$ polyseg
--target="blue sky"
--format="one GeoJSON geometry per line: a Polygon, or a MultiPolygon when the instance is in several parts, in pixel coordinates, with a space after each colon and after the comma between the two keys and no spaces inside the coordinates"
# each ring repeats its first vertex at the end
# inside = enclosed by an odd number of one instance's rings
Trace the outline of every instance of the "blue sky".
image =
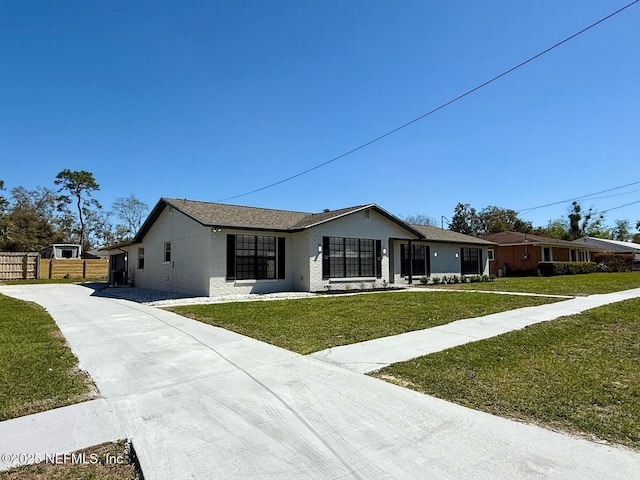
{"type": "MultiPolygon", "coordinates": [[[[151,207],[161,196],[216,201],[257,189],[336,157],[454,98],[625,5],[628,1],[425,1],[337,0],[309,1],[100,1],[46,1],[0,3],[0,176],[7,188],[52,186],[56,174],[64,168],[91,170],[102,189],[95,195],[107,209],[116,198],[133,194],[151,207]]],[[[479,209],[491,205],[518,210],[589,194],[640,180],[638,165],[640,146],[640,8],[638,4],[539,59],[458,102],[358,152],[279,186],[229,201],[236,204],[309,211],[375,202],[392,213],[451,217],[458,201],[479,209]]],[[[604,210],[640,200],[640,184],[582,200],[583,207],[604,210]]],[[[524,218],[540,226],[567,213],[568,203],[529,212],[524,218]]],[[[618,218],[640,219],[640,203],[607,213],[607,224],[618,218]]]]}

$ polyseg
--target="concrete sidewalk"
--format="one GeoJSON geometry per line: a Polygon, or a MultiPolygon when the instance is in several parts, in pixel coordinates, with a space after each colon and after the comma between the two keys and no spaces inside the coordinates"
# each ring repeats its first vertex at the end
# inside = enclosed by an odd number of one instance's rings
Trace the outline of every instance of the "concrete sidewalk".
{"type": "Polygon", "coordinates": [[[311,357],[360,373],[368,373],[393,364],[460,345],[496,336],[514,330],[521,329],[530,325],[555,319],[564,316],[580,313],[586,310],[640,296],[640,288],[613,293],[593,295],[585,297],[578,297],[555,303],[507,311],[482,317],[459,320],[451,323],[431,328],[328,349],[313,353],[311,357]]]}
{"type": "Polygon", "coordinates": [[[119,423],[114,415],[108,402],[103,399],[98,399],[0,422],[0,470],[7,469],[20,464],[19,455],[26,456],[27,463],[36,463],[47,455],[63,454],[106,442],[127,438],[126,433],[122,431],[119,423]]]}
{"type": "Polygon", "coordinates": [[[75,449],[62,437],[78,431],[72,420],[83,407],[98,414],[99,422],[89,413],[88,428],[96,428],[95,441],[122,435],[131,438],[146,479],[273,478],[283,479],[480,478],[628,479],[640,472],[640,454],[627,449],[590,442],[468,409],[211,326],[167,312],[121,300],[93,297],[87,288],[71,285],[0,286],[0,293],[40,303],[50,312],[80,360],[80,366],[90,373],[103,396],[99,403],[83,404],[1,423],[0,452],[28,453],[38,449],[75,449]]]}

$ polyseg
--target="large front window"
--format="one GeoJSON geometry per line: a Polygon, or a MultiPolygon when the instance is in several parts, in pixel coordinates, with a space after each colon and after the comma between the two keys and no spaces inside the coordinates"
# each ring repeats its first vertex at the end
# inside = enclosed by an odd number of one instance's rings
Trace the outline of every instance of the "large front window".
{"type": "Polygon", "coordinates": [[[461,274],[472,274],[477,275],[482,273],[482,252],[480,248],[461,248],[461,274]]]}
{"type": "Polygon", "coordinates": [[[372,277],[380,275],[381,247],[381,240],[354,238],[331,237],[323,237],[323,278],[343,278],[372,277]]]}
{"type": "Polygon", "coordinates": [[[272,236],[250,235],[236,235],[236,247],[235,251],[236,271],[236,279],[240,280],[247,279],[276,279],[276,237],[272,236]]]}
{"type": "Polygon", "coordinates": [[[272,236],[254,235],[228,234],[227,239],[227,280],[254,280],[285,279],[285,238],[272,236]]]}
{"type": "Polygon", "coordinates": [[[417,276],[429,275],[428,263],[428,246],[417,244],[407,245],[409,244],[401,244],[401,256],[402,260],[401,265],[401,275],[406,276],[410,275],[417,276]]]}

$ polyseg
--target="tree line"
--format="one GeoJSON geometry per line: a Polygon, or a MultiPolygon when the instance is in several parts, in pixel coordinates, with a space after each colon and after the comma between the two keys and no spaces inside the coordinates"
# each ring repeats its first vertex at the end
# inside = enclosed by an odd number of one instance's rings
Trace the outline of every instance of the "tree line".
{"type": "MultiPolygon", "coordinates": [[[[574,201],[569,207],[566,216],[556,219],[549,220],[545,226],[534,227],[531,222],[521,219],[515,210],[493,206],[488,206],[480,210],[476,210],[468,203],[459,203],[455,206],[453,215],[446,225],[449,230],[477,237],[508,231],[533,234],[563,240],[573,240],[586,236],[623,241],[640,243],[640,220],[636,220],[634,234],[632,223],[627,219],[616,219],[613,226],[606,226],[604,215],[592,209],[585,210],[579,203],[574,201]]],[[[413,224],[438,226],[436,219],[425,214],[415,214],[401,217],[406,221],[413,224]]]]}
{"type": "Polygon", "coordinates": [[[110,210],[106,210],[92,195],[101,188],[92,173],[84,170],[76,171],[65,169],[58,173],[53,182],[53,187],[39,186],[32,190],[20,186],[13,188],[5,195],[4,180],[0,180],[0,251],[38,251],[47,246],[56,243],[70,243],[82,245],[84,251],[109,243],[125,241],[131,239],[140,226],[148,211],[148,206],[132,194],[127,197],[117,198],[113,203],[110,210]]]}
{"type": "MultiPolygon", "coordinates": [[[[130,240],[140,227],[148,211],[148,206],[133,195],[116,199],[108,211],[92,196],[100,187],[91,172],[65,169],[58,173],[53,182],[54,187],[36,187],[32,191],[20,186],[11,189],[7,197],[4,193],[4,181],[0,179],[0,251],[37,251],[54,243],[73,243],[82,245],[85,251],[102,245],[130,240]]],[[[613,226],[605,226],[605,216],[592,209],[584,210],[580,204],[574,201],[569,208],[566,216],[548,221],[545,226],[534,227],[531,222],[523,220],[515,210],[493,206],[488,206],[478,211],[467,203],[459,203],[455,206],[453,215],[447,226],[448,230],[479,237],[485,235],[507,231],[530,233],[565,240],[571,240],[588,236],[640,243],[640,219],[635,224],[636,233],[632,233],[631,223],[628,219],[616,220],[613,226]]],[[[417,214],[401,217],[408,223],[437,226],[436,220],[428,215],[417,214]]]]}

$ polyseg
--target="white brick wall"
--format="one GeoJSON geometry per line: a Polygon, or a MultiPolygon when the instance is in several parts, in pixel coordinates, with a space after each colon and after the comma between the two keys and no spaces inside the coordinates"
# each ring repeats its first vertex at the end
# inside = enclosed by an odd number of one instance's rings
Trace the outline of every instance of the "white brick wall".
{"type": "MultiPolygon", "coordinates": [[[[304,231],[293,234],[291,242],[292,248],[292,283],[294,291],[310,291],[310,259],[314,254],[313,250],[314,246],[310,242],[308,231],[304,231]]],[[[316,255],[317,253],[317,245],[316,248],[316,255]]]]}
{"type": "MultiPolygon", "coordinates": [[[[410,238],[413,234],[374,210],[369,210],[368,217],[362,210],[301,232],[289,233],[226,229],[215,231],[198,223],[180,212],[166,207],[146,234],[142,244],[129,247],[129,276],[139,287],[171,292],[178,292],[195,295],[211,296],[284,291],[325,291],[328,285],[331,289],[355,289],[379,287],[389,283],[407,283],[400,275],[400,241],[396,240],[390,245],[389,238],[410,238]],[[285,238],[286,272],[284,280],[226,280],[227,234],[270,235],[285,238]],[[336,279],[322,280],[322,254],[317,251],[324,236],[381,240],[383,250],[381,278],[336,279]],[[138,259],[138,247],[145,247],[145,265],[143,270],[137,269],[138,259]],[[164,245],[165,241],[171,241],[172,262],[164,262],[164,245]]],[[[430,246],[431,275],[460,275],[460,258],[455,256],[463,245],[425,242],[430,246]]],[[[487,248],[482,248],[486,274],[490,273],[487,256],[487,248]]]]}
{"type": "Polygon", "coordinates": [[[346,216],[310,229],[309,233],[309,251],[308,255],[309,263],[310,291],[326,291],[328,286],[332,289],[356,289],[378,287],[390,282],[389,238],[411,238],[411,233],[386,217],[370,209],[368,219],[363,211],[355,212],[346,216]],[[353,279],[336,279],[322,280],[322,254],[318,254],[318,245],[321,245],[323,236],[332,236],[350,238],[363,238],[381,240],[383,251],[388,252],[382,256],[382,275],[380,279],[375,278],[353,279]]]}
{"type": "Polygon", "coordinates": [[[223,229],[222,232],[212,233],[212,263],[211,276],[209,280],[209,291],[211,296],[255,293],[268,293],[293,290],[293,246],[292,237],[290,233],[243,230],[223,229]],[[285,279],[279,280],[226,280],[227,234],[264,235],[271,235],[285,238],[285,279]]]}
{"type": "Polygon", "coordinates": [[[203,226],[176,210],[166,207],[144,237],[142,244],[129,247],[129,274],[136,286],[170,292],[176,292],[197,295],[209,295],[209,278],[211,270],[210,237],[210,229],[203,226]],[[145,247],[145,264],[143,270],[138,270],[138,247],[145,247]],[[171,263],[164,262],[164,245],[166,241],[171,241],[171,263]]]}

